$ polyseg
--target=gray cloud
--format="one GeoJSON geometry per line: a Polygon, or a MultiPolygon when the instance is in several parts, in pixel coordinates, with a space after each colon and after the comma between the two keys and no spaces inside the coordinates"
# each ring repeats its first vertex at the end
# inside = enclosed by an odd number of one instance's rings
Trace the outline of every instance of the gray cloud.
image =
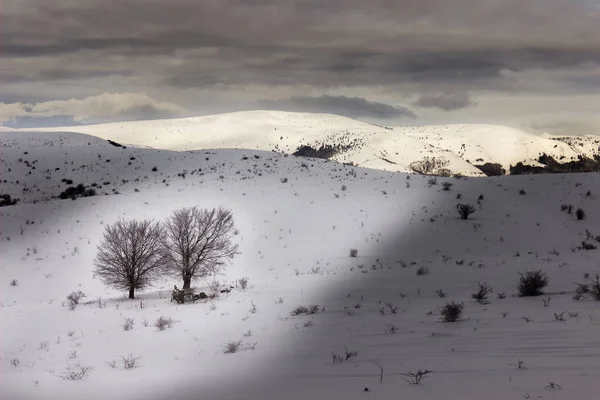
{"type": "MultiPolygon", "coordinates": [[[[41,99],[82,98],[115,91],[150,92],[155,99],[173,99],[184,90],[187,96],[180,104],[190,109],[210,107],[209,95],[193,96],[191,92],[231,93],[231,102],[240,96],[249,97],[247,105],[262,98],[288,98],[292,89],[303,88],[296,96],[318,96],[325,93],[369,98],[382,103],[396,104],[398,99],[414,93],[481,91],[503,93],[526,93],[555,95],[591,93],[598,81],[595,66],[600,65],[600,12],[585,3],[562,0],[403,0],[327,0],[221,0],[217,1],[159,0],[4,0],[1,12],[0,34],[3,39],[0,75],[3,91],[17,97],[39,93],[41,99]],[[361,94],[351,88],[361,88],[361,94]]],[[[422,100],[427,104],[432,94],[422,100]]]]}
{"type": "Polygon", "coordinates": [[[457,92],[447,92],[425,93],[419,94],[417,99],[413,103],[413,105],[423,108],[435,108],[447,111],[452,111],[468,107],[474,105],[475,103],[471,98],[469,92],[465,91],[459,91],[457,92]]]}
{"type": "Polygon", "coordinates": [[[306,112],[319,112],[335,114],[355,118],[365,117],[379,119],[399,118],[403,117],[416,118],[416,114],[408,108],[375,102],[369,101],[363,98],[357,97],[336,96],[324,95],[319,97],[292,97],[287,99],[275,100],[264,100],[258,103],[261,108],[287,111],[306,112]]]}
{"type": "MultiPolygon", "coordinates": [[[[199,67],[193,51],[185,50],[217,49],[203,61],[228,63],[233,60],[245,68],[228,68],[221,79],[238,83],[245,77],[267,82],[271,72],[282,81],[282,68],[295,80],[303,78],[294,72],[308,71],[323,80],[341,73],[349,78],[358,71],[369,76],[364,80],[376,81],[382,77],[406,75],[413,79],[442,79],[470,72],[475,77],[495,76],[501,68],[517,69],[571,64],[600,59],[600,18],[581,5],[552,0],[543,2],[507,0],[500,5],[494,0],[419,1],[415,0],[401,1],[377,0],[366,3],[358,0],[250,1],[231,0],[194,2],[173,0],[168,3],[156,0],[86,0],[33,0],[28,7],[18,0],[7,0],[3,15],[3,58],[55,57],[82,52],[102,54],[106,56],[126,56],[134,66],[137,56],[172,56],[177,52],[183,55],[183,61],[199,67]]],[[[164,82],[177,82],[176,68],[163,72],[164,82]]],[[[68,71],[72,66],[62,65],[68,71]]]]}

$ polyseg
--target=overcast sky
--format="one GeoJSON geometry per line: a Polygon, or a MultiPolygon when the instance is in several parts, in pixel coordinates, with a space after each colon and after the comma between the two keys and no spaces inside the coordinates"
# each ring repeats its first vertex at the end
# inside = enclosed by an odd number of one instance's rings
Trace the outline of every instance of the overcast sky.
{"type": "Polygon", "coordinates": [[[600,133],[600,0],[139,0],[2,0],[0,11],[0,123],[9,126],[53,125],[197,115],[262,108],[328,112],[390,124],[415,124],[461,122],[502,123],[565,133],[600,133]]]}

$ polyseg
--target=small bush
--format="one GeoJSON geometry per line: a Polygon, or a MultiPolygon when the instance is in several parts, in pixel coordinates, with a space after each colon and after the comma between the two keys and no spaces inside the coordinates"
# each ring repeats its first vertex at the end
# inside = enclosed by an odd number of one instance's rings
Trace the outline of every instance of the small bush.
{"type": "Polygon", "coordinates": [[[427,275],[428,275],[430,271],[428,267],[426,266],[421,266],[417,269],[416,273],[418,276],[427,275]]]}
{"type": "Polygon", "coordinates": [[[477,302],[481,304],[485,304],[487,303],[488,295],[493,291],[491,287],[486,283],[480,284],[482,283],[478,283],[479,287],[478,292],[471,294],[471,298],[476,300],[477,302]]]}
{"type": "Polygon", "coordinates": [[[65,380],[82,380],[87,378],[93,369],[90,367],[83,366],[79,364],[73,365],[68,365],[66,370],[60,377],[65,380]]]}
{"type": "Polygon", "coordinates": [[[407,378],[402,378],[408,383],[414,385],[421,385],[423,380],[426,376],[428,374],[432,372],[433,371],[427,370],[418,370],[416,374],[411,372],[402,374],[401,375],[407,378]]]}
{"type": "Polygon", "coordinates": [[[173,321],[171,317],[168,318],[168,319],[162,316],[161,316],[156,320],[155,325],[160,331],[164,331],[167,328],[171,328],[174,321],[173,321]]]}
{"type": "Polygon", "coordinates": [[[593,279],[589,285],[589,292],[596,301],[600,301],[600,275],[596,274],[594,279],[593,279]]]}
{"type": "Polygon", "coordinates": [[[141,359],[141,357],[134,357],[130,354],[126,357],[121,356],[124,370],[125,369],[131,369],[139,366],[138,363],[139,359],[141,359]]]}
{"type": "Polygon", "coordinates": [[[597,246],[591,243],[588,243],[584,241],[582,241],[581,248],[586,251],[593,250],[597,249],[597,246]]]}
{"type": "Polygon", "coordinates": [[[442,307],[441,311],[442,321],[447,322],[457,322],[462,316],[464,305],[463,303],[457,303],[453,301],[452,302],[448,302],[442,307]]]}
{"type": "Polygon", "coordinates": [[[524,189],[520,189],[522,190],[519,190],[519,194],[522,195],[526,195],[526,191],[524,189]]]}
{"type": "Polygon", "coordinates": [[[300,305],[295,308],[291,313],[292,316],[297,316],[303,314],[308,314],[308,315],[317,313],[319,311],[320,307],[317,305],[312,305],[308,307],[300,305]]]}
{"type": "Polygon", "coordinates": [[[215,281],[210,282],[208,286],[209,286],[210,291],[213,293],[219,293],[221,287],[221,283],[217,280],[213,280],[215,281]]]}
{"type": "Polygon", "coordinates": [[[104,301],[99,297],[96,301],[96,302],[98,306],[98,308],[105,308],[106,306],[106,302],[104,301]]]}
{"type": "Polygon", "coordinates": [[[585,284],[576,283],[577,287],[575,291],[577,295],[582,295],[586,294],[590,292],[590,287],[589,285],[584,283],[585,284]]]}
{"type": "Polygon", "coordinates": [[[300,315],[304,313],[308,313],[308,308],[304,306],[297,306],[296,308],[292,310],[291,314],[292,316],[296,316],[300,315]]]}
{"type": "Polygon", "coordinates": [[[457,204],[456,208],[461,218],[465,220],[468,219],[469,215],[473,214],[476,210],[474,206],[467,204],[457,204]]]}
{"type": "Polygon", "coordinates": [[[358,356],[358,352],[356,351],[349,350],[349,349],[345,347],[344,350],[344,354],[338,354],[333,351],[332,350],[332,355],[333,363],[347,361],[357,356],[358,356]]]}
{"type": "Polygon", "coordinates": [[[76,291],[73,292],[67,296],[67,300],[69,301],[69,308],[73,311],[80,302],[81,300],[87,296],[81,291],[74,292],[76,291]]]}
{"type": "Polygon", "coordinates": [[[128,331],[132,329],[134,324],[134,319],[132,318],[126,318],[124,324],[122,325],[123,329],[123,330],[128,331]]]}
{"type": "Polygon", "coordinates": [[[582,208],[578,208],[575,212],[576,217],[578,220],[582,220],[586,218],[586,214],[585,212],[582,208]]]}
{"type": "Polygon", "coordinates": [[[543,288],[548,285],[548,279],[546,273],[545,273],[538,269],[533,271],[527,271],[523,273],[519,272],[519,278],[517,286],[518,293],[520,297],[537,296],[543,294],[543,288]]]}
{"type": "Polygon", "coordinates": [[[386,325],[385,329],[385,333],[388,334],[394,334],[398,332],[398,329],[394,324],[390,323],[386,325]]]}
{"type": "Polygon", "coordinates": [[[16,279],[12,279],[10,282],[11,287],[12,286],[16,286],[18,285],[18,281],[16,279]]]}
{"type": "Polygon", "coordinates": [[[358,250],[356,249],[350,249],[350,257],[354,258],[357,257],[358,253],[358,250]]]}
{"type": "Polygon", "coordinates": [[[239,341],[231,341],[223,345],[223,353],[226,354],[230,354],[238,352],[241,348],[242,344],[242,340],[237,340],[239,341]]]}
{"type": "Polygon", "coordinates": [[[158,169],[155,165],[152,169],[152,172],[157,172],[158,170],[158,169]]]}
{"type": "Polygon", "coordinates": [[[452,183],[448,182],[444,182],[442,185],[444,191],[449,191],[453,185],[452,183]]]}
{"type": "Polygon", "coordinates": [[[244,278],[240,278],[239,281],[240,287],[244,290],[246,289],[249,281],[249,278],[243,277],[244,278]]]}

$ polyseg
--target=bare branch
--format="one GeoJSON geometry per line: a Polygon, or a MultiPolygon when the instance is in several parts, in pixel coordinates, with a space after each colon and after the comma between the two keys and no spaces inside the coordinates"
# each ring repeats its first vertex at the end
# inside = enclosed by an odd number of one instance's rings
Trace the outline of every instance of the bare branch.
{"type": "Polygon", "coordinates": [[[223,208],[208,210],[201,210],[195,207],[185,208],[175,211],[165,224],[165,236],[162,242],[164,252],[163,257],[167,271],[174,276],[182,277],[184,281],[183,289],[189,288],[192,280],[205,277],[219,272],[221,267],[237,253],[238,245],[231,242],[235,232],[232,212],[223,208]]]}
{"type": "Polygon", "coordinates": [[[94,262],[96,267],[94,273],[103,283],[116,289],[129,290],[129,297],[134,299],[134,290],[147,288],[160,274],[162,265],[161,258],[161,239],[163,231],[159,223],[154,223],[148,220],[140,221],[133,220],[127,221],[119,220],[114,224],[106,227],[103,238],[98,248],[98,253],[94,262]]]}

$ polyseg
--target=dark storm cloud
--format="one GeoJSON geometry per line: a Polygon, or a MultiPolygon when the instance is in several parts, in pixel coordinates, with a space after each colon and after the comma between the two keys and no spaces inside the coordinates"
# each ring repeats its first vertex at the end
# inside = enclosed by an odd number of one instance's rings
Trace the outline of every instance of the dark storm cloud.
{"type": "Polygon", "coordinates": [[[423,108],[435,108],[447,111],[452,111],[468,107],[476,103],[471,98],[468,92],[464,91],[458,92],[449,92],[427,93],[421,93],[413,103],[413,105],[423,108]]]}
{"type": "Polygon", "coordinates": [[[287,111],[310,112],[318,112],[335,114],[355,118],[367,117],[380,119],[397,118],[402,117],[417,118],[416,114],[412,111],[404,107],[394,106],[377,102],[368,101],[364,98],[356,97],[334,96],[325,95],[318,97],[293,97],[281,100],[266,100],[259,102],[261,108],[287,111]]]}
{"type": "MultiPolygon", "coordinates": [[[[389,77],[405,76],[414,79],[446,79],[495,76],[500,68],[516,69],[576,64],[588,61],[600,61],[600,17],[579,5],[558,1],[491,1],[460,0],[454,1],[343,1],[292,0],[253,1],[227,0],[194,2],[177,0],[167,2],[155,0],[66,0],[32,0],[26,4],[17,0],[6,0],[4,10],[2,58],[52,56],[83,52],[95,52],[110,55],[130,55],[133,68],[136,55],[171,55],[178,50],[216,48],[222,50],[209,57],[184,56],[185,60],[203,69],[199,62],[215,60],[247,66],[247,57],[265,57],[273,61],[260,66],[260,72],[249,67],[250,73],[234,68],[224,71],[229,80],[240,82],[236,74],[267,83],[271,72],[287,67],[291,76],[303,83],[302,76],[294,76],[297,67],[321,76],[314,81],[329,79],[340,73],[349,80],[356,71],[368,75],[363,81],[375,81],[389,77]],[[272,59],[277,54],[288,55],[279,59],[272,59]]],[[[176,75],[167,69],[160,72],[164,82],[177,81],[176,75]]],[[[338,85],[344,79],[333,79],[338,85]]]]}
{"type": "Polygon", "coordinates": [[[367,52],[360,54],[320,49],[300,48],[290,49],[274,47],[254,48],[219,49],[208,57],[184,59],[181,64],[166,71],[161,82],[169,86],[203,88],[218,85],[243,85],[247,84],[282,85],[302,84],[328,88],[342,86],[413,84],[433,85],[446,84],[471,86],[476,89],[514,89],[503,86],[503,71],[547,70],[581,66],[595,59],[600,63],[600,51],[582,50],[563,52],[556,51],[518,50],[486,50],[451,52],[441,52],[407,50],[401,53],[379,53],[367,52]]]}

